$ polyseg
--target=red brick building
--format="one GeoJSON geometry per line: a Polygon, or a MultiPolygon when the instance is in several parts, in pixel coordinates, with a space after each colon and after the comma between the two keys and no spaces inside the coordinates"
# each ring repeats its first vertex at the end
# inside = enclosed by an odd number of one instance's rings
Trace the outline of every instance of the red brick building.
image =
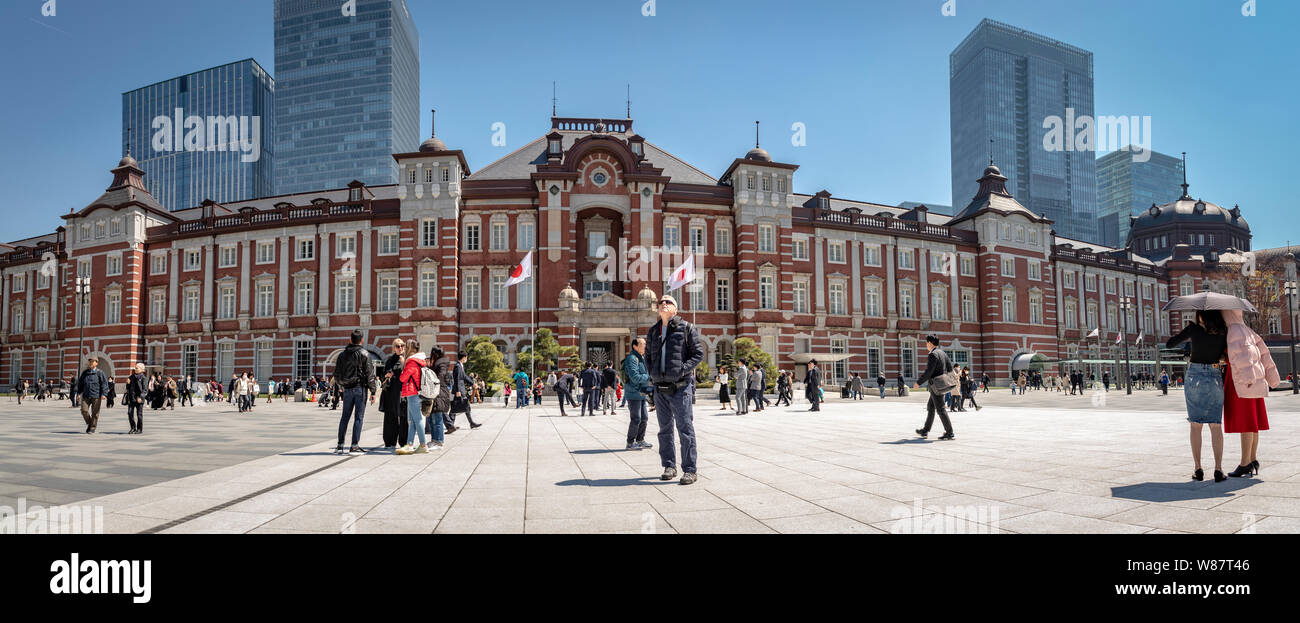
{"type": "MultiPolygon", "coordinates": [[[[1136,360],[1156,360],[1154,345],[1182,323],[1158,310],[1191,277],[1193,289],[1218,258],[1176,249],[1158,264],[1132,252],[1056,237],[1049,220],[1029,212],[1010,195],[996,166],[985,170],[977,197],[951,216],[794,190],[798,165],[778,163],[757,146],[715,178],[633,133],[631,120],[553,118],[551,132],[475,172],[464,154],[431,137],[416,153],[396,154],[402,183],[371,188],[356,182],[347,188],[169,211],[146,192],[140,169],[128,154],[114,170],[110,187],[51,234],[0,247],[4,291],[0,380],[68,377],[78,369],[78,354],[98,357],[107,373],[121,375],[136,361],[204,379],[228,379],[232,371],[252,371],[260,378],[300,377],[325,372],[358,326],[377,361],[395,336],[452,349],[476,335],[490,335],[510,360],[530,344],[534,319],[588,359],[618,358],[654,320],[653,303],[683,256],[695,255],[697,283],[677,293],[684,314],[701,328],[711,365],[742,337],[751,337],[786,370],[822,358],[834,380],[850,371],[913,378],[924,361],[924,337],[936,333],[956,360],[1000,380],[1031,361],[1072,360],[1114,370],[1116,338],[1123,332],[1136,360]],[[505,289],[510,270],[535,249],[535,280],[505,289]],[[73,287],[77,275],[91,277],[92,293],[78,298],[73,287]],[[1124,333],[1120,300],[1134,299],[1124,333]]],[[[1243,220],[1226,240],[1250,236],[1243,220]]]]}

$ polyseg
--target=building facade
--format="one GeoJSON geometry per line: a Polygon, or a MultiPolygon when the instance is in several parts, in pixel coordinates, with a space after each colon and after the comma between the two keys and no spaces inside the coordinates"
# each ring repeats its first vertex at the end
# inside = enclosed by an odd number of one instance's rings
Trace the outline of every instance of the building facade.
{"type": "Polygon", "coordinates": [[[1094,117],[1093,53],[1046,37],[985,18],[950,55],[950,108],[953,206],[963,206],[974,194],[979,173],[992,160],[998,162],[1008,179],[1008,188],[1028,210],[1054,220],[1057,232],[1074,239],[1098,243],[1096,166],[1093,148],[1049,150],[1044,148],[1045,120],[1052,116],[1069,126],[1065,131],[1073,136],[1073,122],[1085,116],[1094,117]]]}
{"type": "Polygon", "coordinates": [[[275,108],[276,194],[294,194],[324,188],[339,188],[356,179],[372,186],[396,183],[398,171],[391,154],[414,150],[419,142],[419,36],[405,0],[358,0],[354,3],[342,3],[331,0],[276,0],[274,8],[275,68],[278,89],[275,108]],[[353,8],[356,15],[343,14],[353,8]]]}
{"type": "Polygon", "coordinates": [[[225,203],[273,195],[274,171],[273,108],[276,82],[254,59],[247,59],[166,80],[122,94],[122,140],[145,174],[147,190],[163,205],[178,207],[195,207],[206,199],[225,203]]]}
{"type": "MultiPolygon", "coordinates": [[[[532,343],[534,320],[589,361],[617,360],[655,320],[654,304],[681,257],[695,256],[697,282],[676,292],[684,315],[699,326],[711,366],[733,351],[736,339],[750,337],[783,368],[802,372],[805,362],[818,358],[833,383],[854,372],[913,380],[925,363],[925,335],[936,334],[956,361],[1000,380],[1033,363],[1118,372],[1119,347],[1127,341],[1135,360],[1159,360],[1155,346],[1186,320],[1160,311],[1169,297],[1217,284],[1218,252],[1199,255],[1173,238],[1174,260],[1161,261],[1056,235],[1053,222],[1019,204],[998,166],[985,167],[972,200],[952,216],[837,197],[825,190],[809,195],[794,192],[799,169],[756,147],[714,177],[633,133],[633,120],[552,118],[550,131],[494,163],[472,172],[464,154],[431,137],[416,151],[391,155],[400,173],[398,184],[370,186],[358,181],[341,188],[170,211],[148,193],[143,172],[129,155],[117,165],[110,188],[49,235],[0,248],[4,317],[0,329],[0,379],[70,376],[87,355],[101,359],[101,368],[120,375],[136,361],[206,380],[248,370],[265,379],[327,373],[355,327],[366,332],[365,346],[377,362],[395,337],[416,341],[418,348],[463,346],[473,336],[489,335],[510,362],[532,343]],[[506,289],[508,275],[532,251],[536,262],[533,280],[506,289]],[[92,293],[78,298],[71,284],[78,275],[92,279],[92,293]]],[[[1178,201],[1164,207],[1178,228],[1185,215],[1178,201]]],[[[1164,225],[1136,224],[1135,236],[1164,225]]]]}
{"type": "Polygon", "coordinates": [[[1148,160],[1140,162],[1135,159],[1132,145],[1097,158],[1099,244],[1111,247],[1123,247],[1127,244],[1130,228],[1130,217],[1140,214],[1151,206],[1166,204],[1178,198],[1179,183],[1185,179],[1184,164],[1181,159],[1152,151],[1148,160]]]}

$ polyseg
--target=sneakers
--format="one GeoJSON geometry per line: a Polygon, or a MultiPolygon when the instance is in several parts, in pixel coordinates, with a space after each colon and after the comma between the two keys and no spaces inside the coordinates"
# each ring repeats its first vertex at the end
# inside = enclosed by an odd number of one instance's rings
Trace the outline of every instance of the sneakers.
{"type": "Polygon", "coordinates": [[[625,450],[641,450],[642,448],[637,442],[633,442],[626,445],[625,450]]]}
{"type": "Polygon", "coordinates": [[[641,447],[647,449],[654,448],[653,444],[643,441],[637,441],[639,442],[635,442],[641,447]]]}
{"type": "Polygon", "coordinates": [[[416,451],[409,445],[396,449],[395,454],[402,456],[406,456],[414,454],[416,451]]]}
{"type": "Polygon", "coordinates": [[[342,447],[341,445],[336,447],[333,453],[336,455],[342,455],[347,454],[347,453],[343,446],[342,447]]]}
{"type": "Polygon", "coordinates": [[[443,449],[443,444],[439,444],[435,443],[436,444],[430,444],[426,447],[428,451],[439,451],[443,449]]]}
{"type": "Polygon", "coordinates": [[[673,467],[667,467],[664,472],[660,479],[663,481],[669,481],[677,477],[677,470],[673,467]]]}
{"type": "Polygon", "coordinates": [[[682,485],[689,485],[695,483],[697,479],[697,475],[692,472],[687,472],[683,474],[679,484],[682,485]]]}
{"type": "Polygon", "coordinates": [[[426,454],[430,451],[427,446],[422,446],[414,449],[414,454],[426,454]]]}
{"type": "Polygon", "coordinates": [[[348,451],[348,455],[355,456],[365,454],[366,450],[363,449],[358,446],[352,446],[348,451]]]}
{"type": "Polygon", "coordinates": [[[916,429],[916,433],[920,438],[925,439],[926,439],[928,435],[928,431],[926,431],[922,429],[916,429]]]}

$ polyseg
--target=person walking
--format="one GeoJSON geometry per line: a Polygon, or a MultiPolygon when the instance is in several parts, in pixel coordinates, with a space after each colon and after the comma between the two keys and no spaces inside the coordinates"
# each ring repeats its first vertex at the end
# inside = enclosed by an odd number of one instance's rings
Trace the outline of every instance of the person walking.
{"type": "Polygon", "coordinates": [[[1241,434],[1241,460],[1238,467],[1227,475],[1234,478],[1259,473],[1257,456],[1259,432],[1269,429],[1265,400],[1270,390],[1280,384],[1279,374],[1264,340],[1245,324],[1240,310],[1223,310],[1223,315],[1228,328],[1227,351],[1228,366],[1225,376],[1224,432],[1241,434]]]}
{"type": "Polygon", "coordinates": [[[92,357],[87,359],[87,367],[77,379],[73,396],[80,401],[81,414],[87,425],[86,434],[92,434],[96,432],[99,414],[103,398],[108,395],[108,381],[104,373],[98,369],[98,358],[92,357]]]}
{"type": "Polygon", "coordinates": [[[176,401],[179,397],[178,388],[175,380],[171,377],[167,377],[165,382],[166,400],[166,405],[169,410],[174,410],[176,401]]]}
{"type": "Polygon", "coordinates": [[[660,478],[665,481],[671,480],[677,476],[677,455],[674,428],[681,445],[682,486],[697,482],[698,453],[693,420],[694,371],[703,359],[703,346],[697,329],[678,315],[677,301],[671,295],[663,295],[658,302],[659,319],[649,330],[646,336],[646,362],[651,382],[658,421],[661,465],[666,469],[660,478]]]}
{"type": "Polygon", "coordinates": [[[735,375],[736,383],[736,399],[737,403],[736,414],[741,416],[749,413],[749,382],[750,372],[745,359],[738,359],[735,375]]]}
{"type": "Polygon", "coordinates": [[[968,399],[977,411],[982,410],[981,406],[977,404],[974,395],[975,391],[975,382],[967,368],[963,368],[961,373],[960,382],[960,389],[961,401],[959,407],[963,412],[965,403],[968,399]]]}
{"type": "Polygon", "coordinates": [[[653,445],[645,441],[648,419],[645,396],[650,390],[650,376],[645,364],[646,338],[638,337],[633,340],[632,350],[624,360],[622,365],[624,378],[624,394],[627,399],[630,420],[626,438],[626,450],[639,450],[653,447],[653,445]]]}
{"type": "Polygon", "coordinates": [[[788,371],[782,371],[778,376],[777,383],[778,399],[774,406],[781,406],[783,401],[785,406],[792,406],[791,402],[792,394],[792,373],[788,371]]]}
{"type": "Polygon", "coordinates": [[[108,377],[108,394],[106,398],[106,407],[110,409],[114,406],[116,400],[117,394],[115,386],[115,381],[113,377],[108,377]]]}
{"type": "Polygon", "coordinates": [[[354,419],[352,427],[352,442],[348,454],[357,455],[366,453],[359,445],[367,398],[370,404],[375,404],[377,393],[375,371],[369,355],[361,345],[365,334],[358,328],[351,333],[350,343],[338,357],[336,362],[334,379],[343,389],[343,408],[338,429],[338,442],[335,450],[335,454],[344,454],[344,439],[347,432],[349,421],[354,419]]]}
{"type": "Polygon", "coordinates": [[[194,406],[193,398],[195,393],[195,388],[194,381],[188,374],[184,379],[181,393],[182,399],[181,403],[184,407],[187,401],[190,407],[194,406]]]}
{"type": "Polygon", "coordinates": [[[130,430],[128,434],[142,434],[143,416],[143,408],[145,399],[146,385],[145,367],[143,363],[136,363],[134,367],[134,373],[129,376],[126,385],[126,403],[130,430]]]}
{"type": "Polygon", "coordinates": [[[1159,383],[1162,392],[1162,396],[1168,396],[1168,388],[1170,380],[1167,370],[1162,369],[1160,374],[1159,383]]]}
{"type": "Polygon", "coordinates": [[[452,378],[451,392],[452,392],[451,406],[448,412],[444,417],[444,427],[446,435],[458,431],[459,427],[455,426],[455,416],[459,413],[464,413],[472,430],[482,426],[473,420],[471,402],[474,396],[481,396],[481,381],[477,380],[466,373],[464,365],[468,355],[463,351],[457,351],[456,360],[450,363],[450,371],[452,378]]]}
{"type": "MultiPolygon", "coordinates": [[[[421,394],[421,384],[423,380],[423,372],[426,366],[426,357],[424,353],[417,352],[406,359],[400,378],[402,396],[406,401],[408,412],[408,431],[407,436],[411,442],[396,450],[396,455],[426,454],[430,451],[427,443],[423,412],[423,398],[421,394]],[[414,448],[414,441],[418,436],[419,446],[414,448]]],[[[359,431],[359,426],[353,430],[359,431]]]]}
{"type": "Polygon", "coordinates": [[[946,432],[938,439],[945,440],[955,439],[954,431],[943,401],[943,396],[958,384],[952,373],[953,366],[948,356],[939,346],[939,340],[934,334],[926,337],[926,346],[928,353],[926,371],[914,382],[917,389],[925,383],[930,394],[927,404],[927,418],[924,427],[915,431],[922,439],[926,438],[933,425],[934,418],[937,411],[946,432]]]}
{"type": "Polygon", "coordinates": [[[811,412],[819,412],[822,399],[821,380],[821,373],[818,367],[816,359],[808,362],[808,369],[804,380],[806,397],[813,406],[808,410],[811,412]]]}
{"type": "Polygon", "coordinates": [[[579,377],[579,384],[582,391],[582,395],[581,400],[582,404],[580,416],[589,414],[593,416],[596,408],[599,402],[599,390],[601,382],[600,375],[594,368],[593,364],[588,362],[579,377]]]}
{"type": "Polygon", "coordinates": [[[408,414],[402,402],[402,384],[400,379],[405,363],[405,343],[401,338],[393,339],[390,355],[385,361],[382,371],[382,388],[379,401],[379,410],[384,416],[382,434],[385,449],[391,450],[407,446],[408,414]]]}
{"type": "Polygon", "coordinates": [[[887,379],[882,370],[878,372],[876,380],[878,387],[881,400],[885,399],[887,379]]]}
{"type": "Polygon", "coordinates": [[[764,408],[765,373],[762,367],[756,363],[750,371],[749,378],[749,402],[755,406],[754,412],[761,412],[764,408]]]}
{"type": "Polygon", "coordinates": [[[729,384],[730,380],[726,366],[720,366],[719,371],[715,376],[713,380],[719,388],[718,396],[721,406],[720,411],[724,411],[732,408],[730,400],[729,384]]]}
{"type": "Polygon", "coordinates": [[[1221,360],[1227,355],[1227,327],[1222,313],[1217,310],[1198,310],[1196,314],[1196,323],[1189,323],[1180,333],[1167,340],[1166,349],[1173,349],[1185,342],[1191,341],[1192,346],[1185,379],[1185,398],[1190,426],[1190,439],[1195,468],[1192,479],[1201,482],[1204,478],[1201,462],[1202,430],[1205,423],[1210,426],[1215,465],[1214,478],[1217,483],[1227,479],[1222,470],[1223,435],[1222,422],[1225,394],[1221,360]]]}

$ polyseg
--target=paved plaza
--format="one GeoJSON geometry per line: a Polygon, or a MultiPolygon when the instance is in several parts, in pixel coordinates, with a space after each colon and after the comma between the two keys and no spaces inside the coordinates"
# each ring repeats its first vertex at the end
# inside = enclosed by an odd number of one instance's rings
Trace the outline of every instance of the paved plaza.
{"type": "MultiPolygon", "coordinates": [[[[924,394],[827,403],[821,413],[807,413],[805,404],[741,416],[718,412],[713,390],[702,391],[695,419],[699,440],[699,482],[690,486],[660,481],[659,450],[625,451],[626,416],[561,417],[552,399],[542,405],[520,410],[476,404],[485,426],[448,435],[444,451],[402,458],[381,450],[353,458],[332,455],[338,413],[307,404],[261,405],[249,416],[223,405],[146,414],[145,435],[126,435],[124,409],[106,410],[98,435],[85,435],[79,414],[64,404],[0,403],[0,504],[83,504],[102,508],[105,533],[562,533],[890,533],[923,531],[1033,533],[1300,532],[1300,399],[1285,393],[1267,399],[1272,429],[1260,435],[1261,474],[1255,478],[1194,482],[1181,391],[1163,397],[1148,389],[1126,397],[1121,390],[1077,396],[1042,391],[1016,397],[1003,389],[977,395],[984,410],[953,414],[957,440],[920,439],[912,432],[924,422],[924,394]]],[[[381,414],[369,407],[362,446],[379,447],[381,414]]],[[[1235,468],[1239,452],[1237,435],[1226,436],[1224,470],[1235,468]]],[[[1207,473],[1213,466],[1207,433],[1204,452],[1207,473]]],[[[653,420],[646,439],[658,445],[653,420]]]]}

